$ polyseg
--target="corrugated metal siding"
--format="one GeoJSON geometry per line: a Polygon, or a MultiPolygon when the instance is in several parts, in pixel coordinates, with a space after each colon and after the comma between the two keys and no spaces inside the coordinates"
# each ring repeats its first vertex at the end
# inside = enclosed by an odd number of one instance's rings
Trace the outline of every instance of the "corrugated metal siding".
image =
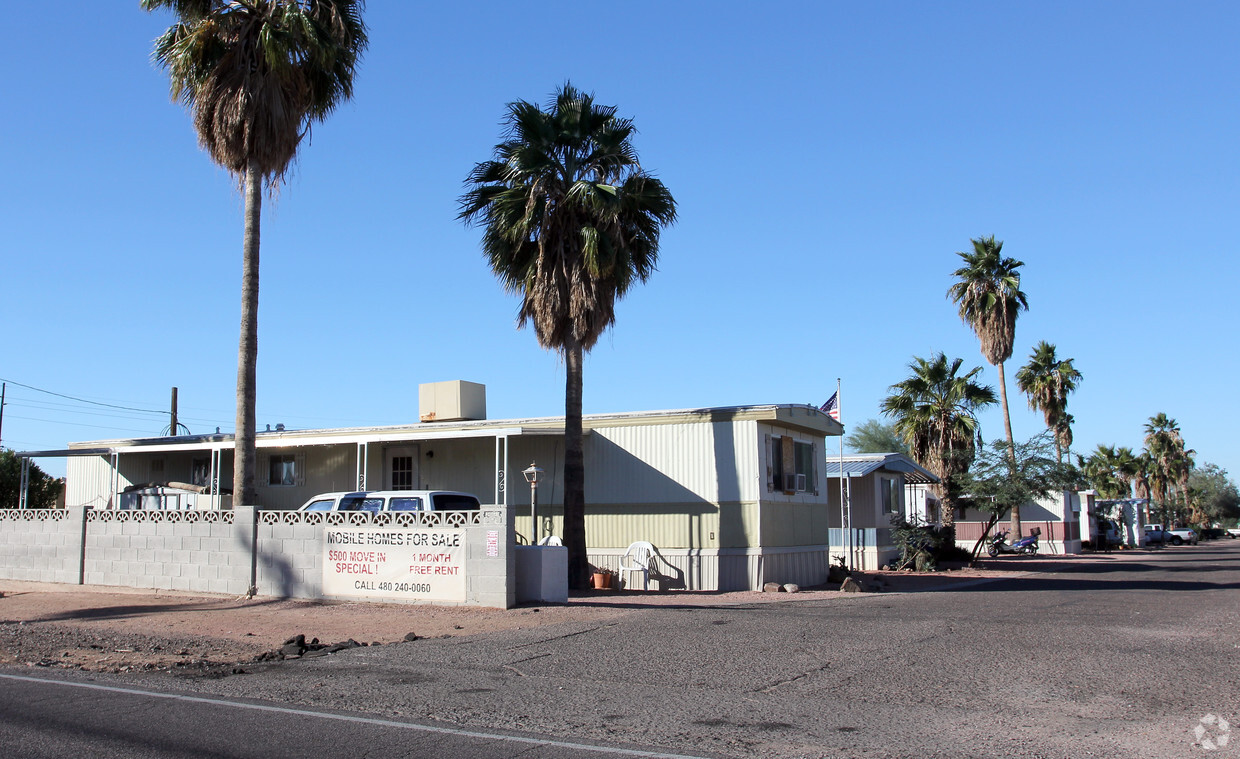
{"type": "MultiPolygon", "coordinates": [[[[94,508],[107,508],[110,502],[111,470],[107,456],[94,456],[88,457],[77,456],[66,459],[66,480],[67,484],[66,505],[71,506],[85,505],[94,508]]],[[[118,484],[118,489],[123,488],[127,483],[118,484]]]]}
{"type": "Polygon", "coordinates": [[[751,421],[693,423],[595,428],[588,437],[585,447],[587,500],[643,504],[752,500],[756,498],[757,464],[756,423],[751,421]]]}
{"type": "MultiPolygon", "coordinates": [[[[853,527],[862,527],[889,526],[888,524],[874,525],[875,506],[877,495],[872,476],[863,478],[853,478],[848,481],[850,502],[852,507],[853,527]]],[[[828,509],[833,527],[841,527],[839,480],[835,478],[828,490],[828,509]]]]}
{"type": "Polygon", "coordinates": [[[830,519],[827,504],[768,503],[763,505],[762,518],[762,543],[764,547],[800,546],[810,544],[827,544],[830,519]]]}
{"type": "MultiPolygon", "coordinates": [[[[420,441],[419,489],[458,490],[476,494],[484,503],[494,500],[494,480],[495,438],[476,438],[445,441],[420,441]]],[[[378,465],[378,474],[372,482],[387,484],[383,478],[384,446],[371,445],[371,471],[378,465]]],[[[519,473],[529,465],[529,461],[509,460],[514,481],[511,486],[527,491],[526,499],[528,503],[528,485],[519,473]]],[[[371,489],[383,489],[373,485],[371,489]]],[[[403,447],[394,443],[393,447],[403,447]]]]}
{"type": "MultiPolygon", "coordinates": [[[[763,582],[776,582],[782,584],[792,583],[805,587],[817,586],[826,582],[829,565],[829,553],[826,548],[809,550],[769,553],[761,557],[763,561],[763,582]]],[[[754,590],[761,589],[761,585],[755,585],[754,590]]]]}

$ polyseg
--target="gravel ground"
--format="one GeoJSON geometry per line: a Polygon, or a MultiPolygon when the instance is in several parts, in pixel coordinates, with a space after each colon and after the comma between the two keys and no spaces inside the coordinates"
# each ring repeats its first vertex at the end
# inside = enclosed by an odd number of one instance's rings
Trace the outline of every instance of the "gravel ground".
{"type": "MultiPolygon", "coordinates": [[[[290,649],[276,657],[289,642],[302,635],[302,648],[350,642],[366,646],[396,643],[416,638],[458,637],[497,631],[527,629],[566,622],[599,623],[637,607],[726,607],[745,604],[842,598],[849,594],[817,587],[793,593],[728,592],[591,592],[574,595],[566,605],[527,605],[508,610],[462,607],[313,601],[216,596],[152,590],[0,580],[0,665],[20,665],[118,673],[136,671],[228,672],[247,663],[297,655],[290,649]]],[[[912,591],[1011,575],[1033,565],[1012,562],[1002,568],[972,569],[933,573],[857,573],[869,588],[893,592],[912,591]]]]}

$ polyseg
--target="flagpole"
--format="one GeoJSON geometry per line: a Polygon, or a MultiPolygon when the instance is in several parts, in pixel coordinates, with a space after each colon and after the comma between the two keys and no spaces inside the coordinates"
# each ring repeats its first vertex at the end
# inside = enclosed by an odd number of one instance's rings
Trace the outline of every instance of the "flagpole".
{"type": "MultiPolygon", "coordinates": [[[[845,556],[845,566],[850,569],[852,568],[851,534],[846,506],[845,486],[846,476],[844,465],[844,437],[841,433],[839,437],[840,448],[839,452],[841,527],[842,548],[845,556]]],[[[839,416],[837,420],[842,426],[841,379],[837,377],[836,411],[839,416]]]]}

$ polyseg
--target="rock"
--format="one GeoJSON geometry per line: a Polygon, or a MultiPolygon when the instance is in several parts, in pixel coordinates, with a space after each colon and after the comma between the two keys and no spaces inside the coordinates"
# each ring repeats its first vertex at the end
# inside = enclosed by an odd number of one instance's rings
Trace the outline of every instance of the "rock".
{"type": "Polygon", "coordinates": [[[287,658],[294,657],[300,657],[308,649],[304,635],[299,634],[291,638],[287,639],[279,652],[287,658]]]}
{"type": "Polygon", "coordinates": [[[409,632],[404,636],[403,641],[410,642],[418,640],[420,636],[413,632],[409,632]]]}
{"type": "Polygon", "coordinates": [[[851,577],[847,577],[843,582],[840,587],[841,592],[856,593],[864,592],[864,589],[860,583],[855,579],[851,577]]]}
{"type": "Polygon", "coordinates": [[[763,588],[763,592],[783,592],[783,586],[779,583],[769,582],[764,584],[763,588]]]}
{"type": "Polygon", "coordinates": [[[800,586],[796,584],[792,583],[788,583],[783,585],[782,590],[783,592],[792,593],[796,593],[800,591],[800,586]]]}

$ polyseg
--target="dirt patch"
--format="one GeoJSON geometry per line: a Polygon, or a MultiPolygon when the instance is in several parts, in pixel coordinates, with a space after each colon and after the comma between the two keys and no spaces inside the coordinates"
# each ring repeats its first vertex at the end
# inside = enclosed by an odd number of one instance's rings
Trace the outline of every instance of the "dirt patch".
{"type": "MultiPolygon", "coordinates": [[[[193,673],[219,672],[264,658],[271,659],[299,634],[306,643],[324,646],[352,641],[364,645],[393,644],[416,638],[468,635],[570,622],[599,621],[640,608],[656,606],[707,607],[831,599],[848,595],[835,588],[811,588],[795,592],[595,591],[573,596],[567,604],[527,606],[506,610],[484,608],[225,597],[162,591],[10,581],[0,581],[0,665],[51,666],[99,671],[166,670],[193,673]]],[[[866,590],[892,592],[931,590],[990,577],[1011,576],[1007,569],[967,569],[937,573],[885,572],[856,573],[866,590]]]]}

